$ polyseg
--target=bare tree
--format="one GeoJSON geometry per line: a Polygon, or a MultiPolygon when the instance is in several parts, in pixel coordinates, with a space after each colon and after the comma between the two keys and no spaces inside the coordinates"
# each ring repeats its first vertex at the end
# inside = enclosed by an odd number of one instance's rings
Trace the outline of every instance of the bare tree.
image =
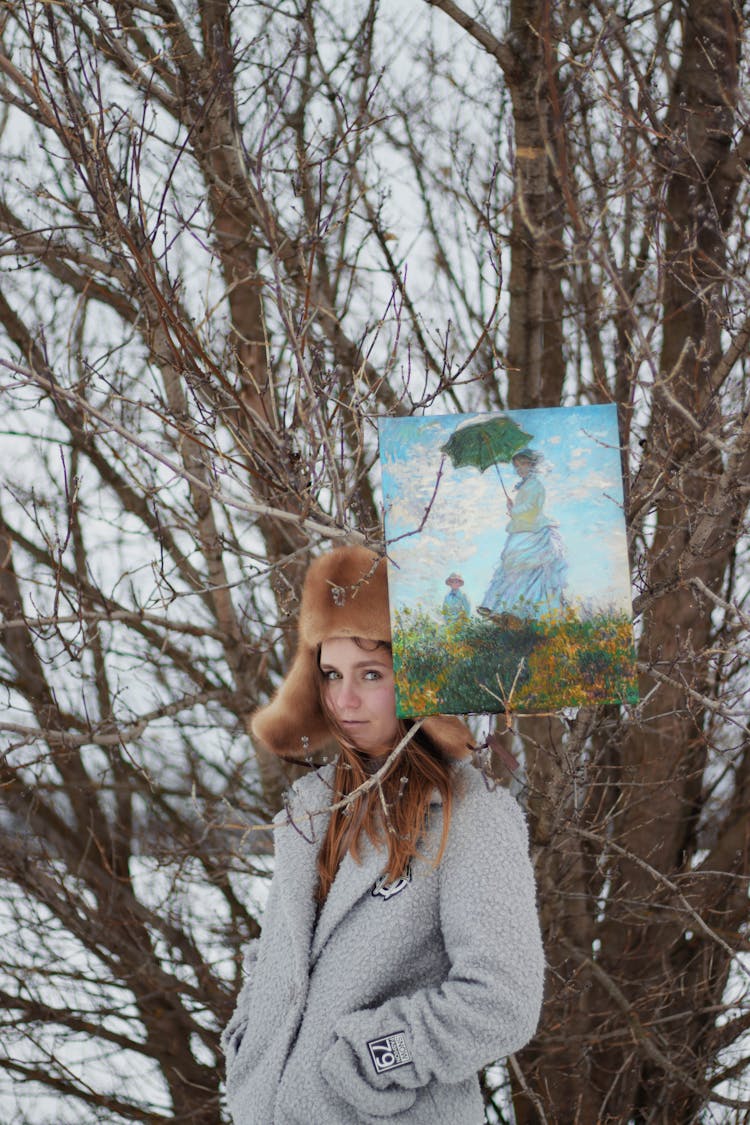
{"type": "Polygon", "coordinates": [[[2,905],[0,1096],[21,1121],[222,1121],[218,1030],[232,1008],[242,942],[258,932],[259,905],[250,893],[265,869],[269,819],[289,777],[247,737],[247,716],[269,693],[290,653],[300,577],[312,552],[341,539],[381,545],[375,416],[612,401],[620,405],[634,574],[642,705],[514,720],[514,751],[524,763],[550,971],[543,1023],[532,1045],[485,1081],[488,1121],[561,1122],[738,1120],[746,1113],[748,858],[748,376],[748,116],[740,77],[745,28],[739,2],[564,4],[527,0],[464,9],[449,0],[344,5],[288,0],[259,5],[211,0],[9,0],[0,6],[0,142],[5,172],[0,199],[3,473],[0,507],[0,684],[4,693],[0,825],[2,905]]]}

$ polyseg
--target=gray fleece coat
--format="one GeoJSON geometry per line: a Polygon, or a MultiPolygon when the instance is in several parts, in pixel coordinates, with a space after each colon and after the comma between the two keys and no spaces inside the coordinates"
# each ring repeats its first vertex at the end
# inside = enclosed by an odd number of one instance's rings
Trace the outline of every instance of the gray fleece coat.
{"type": "Polygon", "coordinates": [[[437,869],[431,863],[440,842],[442,811],[438,796],[433,800],[421,855],[412,863],[409,876],[389,885],[382,877],[386,854],[364,839],[361,865],[346,854],[316,923],[316,855],[327,824],[326,806],[332,802],[330,766],[301,780],[293,789],[290,826],[285,811],[276,820],[276,863],[261,938],[249,946],[245,959],[246,980],[223,1038],[227,1064],[227,1100],[235,1125],[476,1125],[485,1120],[477,1073],[482,1066],[522,1048],[535,1031],[542,998],[543,960],[525,823],[516,801],[503,789],[490,790],[481,774],[466,762],[455,766],[456,793],[446,849],[437,869]]]}

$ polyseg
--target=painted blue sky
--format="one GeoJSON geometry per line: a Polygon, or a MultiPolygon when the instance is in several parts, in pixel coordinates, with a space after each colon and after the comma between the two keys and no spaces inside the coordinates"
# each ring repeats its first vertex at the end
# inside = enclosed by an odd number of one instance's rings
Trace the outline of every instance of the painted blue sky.
{"type": "MultiPolygon", "coordinates": [[[[505,497],[494,466],[482,473],[471,467],[456,469],[447,457],[435,500],[422,532],[393,541],[419,527],[433,492],[442,456],[440,448],[459,424],[482,415],[455,414],[444,416],[379,420],[386,536],[389,544],[391,598],[394,608],[408,606],[437,612],[447,591],[445,579],[453,569],[461,573],[473,609],[480,604],[505,542],[508,519],[505,497]]],[[[546,491],[546,513],[557,522],[566,547],[569,566],[567,601],[595,610],[613,607],[631,613],[631,591],[624,524],[621,466],[615,405],[590,406],[505,412],[533,437],[528,446],[545,457],[539,474],[546,491]]],[[[519,478],[510,464],[497,466],[511,496],[519,478]]]]}

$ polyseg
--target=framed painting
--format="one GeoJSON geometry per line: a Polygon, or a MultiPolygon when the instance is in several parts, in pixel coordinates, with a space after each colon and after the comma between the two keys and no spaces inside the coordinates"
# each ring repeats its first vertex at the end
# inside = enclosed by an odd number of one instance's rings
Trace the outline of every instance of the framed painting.
{"type": "Polygon", "coordinates": [[[442,713],[553,712],[564,707],[637,701],[630,582],[623,505],[622,475],[616,406],[592,406],[378,420],[398,714],[405,717],[442,713]]]}

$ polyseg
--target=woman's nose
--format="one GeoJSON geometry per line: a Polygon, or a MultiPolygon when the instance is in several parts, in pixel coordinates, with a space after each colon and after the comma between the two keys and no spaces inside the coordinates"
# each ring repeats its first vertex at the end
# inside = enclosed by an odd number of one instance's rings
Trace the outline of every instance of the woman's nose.
{"type": "Polygon", "coordinates": [[[340,708],[355,708],[359,706],[360,699],[356,684],[351,681],[346,680],[342,680],[339,687],[338,697],[337,701],[340,708]]]}

